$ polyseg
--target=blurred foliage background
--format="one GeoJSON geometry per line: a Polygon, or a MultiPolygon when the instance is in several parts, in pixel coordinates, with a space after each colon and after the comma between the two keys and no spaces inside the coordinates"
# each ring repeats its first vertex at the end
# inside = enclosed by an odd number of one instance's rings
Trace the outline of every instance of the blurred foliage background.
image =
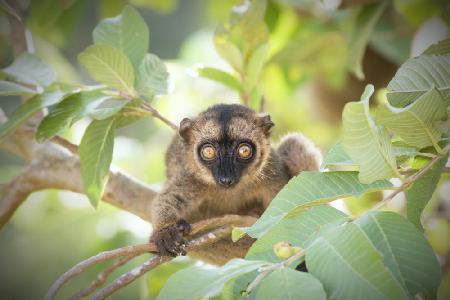
{"type": "MultiPolygon", "coordinates": [[[[288,131],[302,131],[325,151],[339,138],[341,113],[345,102],[358,100],[367,82],[376,85],[378,103],[384,101],[384,89],[401,63],[425,49],[431,43],[449,36],[450,11],[446,0],[390,0],[378,13],[379,1],[301,0],[269,0],[265,14],[265,22],[269,31],[270,48],[268,62],[257,85],[266,99],[266,111],[270,113],[276,125],[273,136],[274,143],[288,131]]],[[[214,46],[214,33],[218,24],[226,22],[234,5],[239,5],[243,1],[185,0],[104,0],[98,1],[76,0],[17,1],[25,9],[26,25],[30,32],[36,54],[56,68],[60,81],[93,83],[79,65],[76,57],[91,41],[91,32],[100,19],[117,15],[128,2],[137,8],[150,28],[150,50],[166,62],[170,76],[170,93],[157,99],[154,104],[169,119],[178,122],[185,116],[194,115],[213,104],[239,102],[239,95],[226,87],[197,75],[196,70],[201,65],[232,71],[231,67],[219,57],[214,46]]],[[[34,194],[19,209],[11,221],[0,232],[0,295],[5,299],[41,299],[49,285],[63,272],[79,261],[100,251],[130,244],[147,242],[152,227],[137,217],[103,203],[95,211],[83,195],[52,190],[34,194]]],[[[120,130],[116,138],[113,166],[157,188],[164,182],[164,153],[172,135],[172,130],[157,120],[145,119],[120,130]]],[[[447,271],[440,290],[440,298],[450,299],[450,176],[444,177],[425,212],[424,221],[427,236],[447,271]]],[[[152,299],[170,274],[195,262],[186,258],[178,258],[173,262],[153,271],[146,277],[113,295],[112,299],[152,299]]],[[[13,59],[7,16],[4,6],[0,14],[0,68],[9,65],[13,59]]],[[[333,205],[356,216],[382,198],[382,193],[373,193],[362,197],[339,201],[333,205]]],[[[21,170],[24,162],[1,151],[0,156],[0,181],[5,183],[21,170]]],[[[75,143],[79,143],[87,122],[79,122],[63,135],[75,143]]],[[[63,299],[92,280],[87,276],[82,276],[60,293],[63,299]]],[[[1,97],[0,106],[8,115],[21,101],[16,97],[1,97]]],[[[401,194],[388,209],[404,210],[401,194]]],[[[89,275],[94,276],[99,269],[94,268],[89,275]]]]}

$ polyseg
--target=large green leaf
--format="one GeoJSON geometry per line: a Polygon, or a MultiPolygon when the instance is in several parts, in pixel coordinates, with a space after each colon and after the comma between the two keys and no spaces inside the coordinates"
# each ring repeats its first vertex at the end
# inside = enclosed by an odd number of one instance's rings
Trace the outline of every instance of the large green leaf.
{"type": "Polygon", "coordinates": [[[285,241],[295,246],[305,248],[308,242],[319,230],[327,225],[335,225],[340,224],[348,220],[348,216],[333,207],[326,205],[320,205],[318,206],[312,207],[301,212],[296,216],[292,218],[286,218],[280,221],[281,222],[272,228],[254,243],[247,253],[246,258],[254,260],[254,259],[272,262],[278,262],[282,260],[274,254],[273,245],[281,241],[285,241]]]}
{"type": "Polygon", "coordinates": [[[25,86],[12,82],[8,81],[0,80],[0,96],[17,95],[31,94],[35,94],[37,92],[25,86]]]}
{"type": "Polygon", "coordinates": [[[84,134],[79,148],[80,160],[81,174],[84,185],[85,192],[94,207],[97,207],[99,201],[103,194],[109,175],[109,170],[112,159],[114,140],[115,118],[113,117],[103,120],[95,120],[89,125],[84,134]]]}
{"type": "Polygon", "coordinates": [[[442,150],[438,144],[442,135],[439,129],[436,125],[436,121],[441,121],[448,116],[446,111],[447,105],[439,92],[434,88],[419,97],[416,101],[404,108],[396,108],[387,104],[378,110],[377,117],[378,122],[397,134],[408,144],[416,147],[420,149],[429,146],[434,146],[440,153],[442,150]]]}
{"type": "Polygon", "coordinates": [[[308,172],[304,171],[298,176],[293,178],[289,182],[277,195],[272,201],[264,213],[252,227],[236,228],[233,232],[234,240],[246,233],[255,238],[259,238],[265,234],[272,228],[279,223],[286,217],[293,217],[310,207],[353,195],[359,195],[367,192],[391,188],[392,184],[386,180],[377,181],[370,184],[362,184],[358,179],[357,172],[308,172]]]}
{"type": "Polygon", "coordinates": [[[421,232],[416,228],[402,216],[393,212],[370,212],[354,222],[362,229],[378,251],[383,255],[385,264],[396,278],[413,297],[418,293],[425,292],[431,297],[436,296],[436,292],[440,281],[440,266],[431,247],[421,232]]]}
{"type": "Polygon", "coordinates": [[[174,274],[168,281],[161,291],[157,298],[159,300],[178,300],[194,300],[199,298],[212,297],[220,293],[226,282],[240,275],[253,271],[268,263],[259,261],[249,261],[241,259],[233,259],[223,266],[219,268],[208,268],[196,266],[184,269],[174,274]]]}
{"type": "Polygon", "coordinates": [[[431,198],[435,190],[441,176],[443,168],[444,168],[448,159],[448,155],[443,158],[420,178],[414,182],[412,186],[406,191],[407,209],[407,216],[408,220],[414,224],[418,228],[422,230],[421,220],[420,220],[422,212],[425,207],[431,198]]]}
{"type": "Polygon", "coordinates": [[[52,91],[48,91],[41,94],[36,95],[21,105],[8,119],[5,123],[0,126],[0,139],[18,127],[36,112],[45,107],[58,103],[65,95],[62,91],[58,90],[54,90],[52,91]]]}
{"type": "Polygon", "coordinates": [[[310,274],[293,270],[288,268],[280,268],[271,273],[261,281],[258,288],[254,293],[253,299],[270,300],[276,299],[291,300],[306,299],[323,300],[328,299],[320,281],[315,278],[310,274]]]}
{"type": "Polygon", "coordinates": [[[207,67],[202,67],[197,69],[198,75],[215,81],[221,83],[226,86],[234,90],[238,91],[242,91],[242,86],[238,79],[236,78],[232,75],[224,71],[215,68],[207,67]]]}
{"type": "Polygon", "coordinates": [[[72,95],[66,98],[52,108],[47,116],[42,120],[37,129],[36,135],[36,139],[40,142],[47,140],[58,134],[63,130],[70,126],[78,120],[87,115],[95,109],[95,107],[108,98],[101,90],[94,90],[92,91],[84,91],[72,95]]]}
{"type": "Polygon", "coordinates": [[[124,52],[137,71],[137,69],[148,50],[149,44],[149,31],[145,22],[138,12],[133,7],[126,5],[121,14],[115,17],[102,20],[93,31],[93,39],[95,44],[106,44],[114,47],[124,52]]]}
{"type": "Polygon", "coordinates": [[[2,71],[14,80],[22,83],[27,84],[34,86],[43,88],[51,84],[56,78],[56,74],[50,65],[49,65],[36,56],[32,54],[27,53],[23,53],[17,57],[11,65],[3,69],[2,71]]]}
{"type": "Polygon", "coordinates": [[[447,103],[450,103],[450,55],[422,55],[418,57],[410,59],[400,67],[388,86],[389,93],[387,95],[388,100],[391,105],[398,107],[403,107],[411,103],[416,99],[434,87],[439,90],[447,103]]]}
{"type": "MultiPolygon", "coordinates": [[[[321,167],[321,169],[327,168],[333,171],[359,171],[359,166],[353,162],[344,150],[341,143],[338,142],[328,151],[323,160],[321,167]]],[[[419,154],[416,148],[407,145],[403,143],[394,144],[394,153],[397,159],[405,157],[413,157],[419,154]]]]}
{"type": "Polygon", "coordinates": [[[362,62],[366,46],[373,29],[387,5],[388,1],[380,1],[382,2],[362,6],[357,10],[357,14],[355,22],[352,27],[352,31],[350,35],[350,50],[348,58],[348,68],[354,75],[360,79],[364,79],[364,74],[362,68],[362,62]]]}
{"type": "Polygon", "coordinates": [[[374,90],[373,85],[368,85],[361,97],[361,101],[347,103],[344,108],[343,115],[343,133],[342,146],[351,159],[360,166],[359,179],[362,183],[369,183],[381,179],[396,177],[400,177],[397,171],[396,159],[392,145],[387,131],[382,127],[374,123],[369,111],[369,100],[374,90]]]}
{"type": "Polygon", "coordinates": [[[408,298],[407,294],[400,284],[383,264],[383,257],[379,251],[375,248],[362,230],[355,224],[349,223],[341,226],[332,228],[323,232],[321,236],[316,239],[306,251],[306,262],[308,270],[311,274],[320,280],[324,287],[329,299],[390,299],[395,300],[408,298]]]}
{"type": "Polygon", "coordinates": [[[79,61],[94,79],[111,87],[128,93],[134,96],[134,85],[135,77],[133,68],[128,58],[120,50],[108,45],[92,45],[83,51],[78,57],[79,61]]]}
{"type": "Polygon", "coordinates": [[[169,73],[167,72],[165,64],[155,55],[147,53],[144,57],[138,69],[137,74],[136,87],[139,93],[146,96],[150,99],[156,95],[167,94],[169,73]]]}

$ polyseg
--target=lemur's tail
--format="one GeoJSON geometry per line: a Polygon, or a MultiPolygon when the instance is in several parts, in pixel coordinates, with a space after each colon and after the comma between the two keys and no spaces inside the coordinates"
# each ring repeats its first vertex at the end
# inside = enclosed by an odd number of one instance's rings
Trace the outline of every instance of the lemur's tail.
{"type": "Polygon", "coordinates": [[[322,155],[319,149],[314,145],[312,141],[300,133],[289,133],[281,139],[278,149],[278,153],[288,172],[291,177],[298,175],[302,171],[314,171],[319,170],[322,160],[322,155]]]}

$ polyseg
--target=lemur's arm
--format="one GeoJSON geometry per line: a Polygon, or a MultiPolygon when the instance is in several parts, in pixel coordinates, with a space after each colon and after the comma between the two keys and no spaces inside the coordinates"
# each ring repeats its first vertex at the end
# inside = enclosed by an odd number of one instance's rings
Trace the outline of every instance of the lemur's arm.
{"type": "Polygon", "coordinates": [[[151,239],[157,245],[159,253],[163,255],[175,256],[178,255],[185,255],[184,243],[182,236],[189,234],[190,230],[190,225],[184,218],[186,212],[195,208],[195,202],[187,199],[185,195],[180,195],[175,187],[168,185],[163,192],[156,197],[152,203],[152,222],[154,230],[151,239]]]}

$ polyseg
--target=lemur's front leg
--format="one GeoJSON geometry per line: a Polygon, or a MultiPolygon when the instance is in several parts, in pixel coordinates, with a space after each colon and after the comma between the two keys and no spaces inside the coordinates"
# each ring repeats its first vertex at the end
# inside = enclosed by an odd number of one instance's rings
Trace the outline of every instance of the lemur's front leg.
{"type": "Polygon", "coordinates": [[[165,256],[171,256],[186,255],[186,244],[183,237],[189,234],[191,229],[190,225],[183,217],[183,211],[186,210],[189,203],[175,194],[162,192],[163,193],[157,196],[152,204],[152,218],[154,230],[150,240],[156,244],[159,254],[165,256]]]}

